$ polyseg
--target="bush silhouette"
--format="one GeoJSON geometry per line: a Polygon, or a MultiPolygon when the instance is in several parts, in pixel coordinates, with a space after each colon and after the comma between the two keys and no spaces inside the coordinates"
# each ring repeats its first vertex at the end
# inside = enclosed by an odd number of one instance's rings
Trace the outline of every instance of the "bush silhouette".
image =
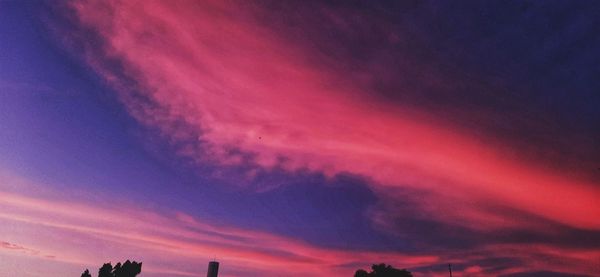
{"type": "Polygon", "coordinates": [[[411,273],[405,269],[397,269],[392,267],[392,266],[382,263],[375,265],[375,264],[371,266],[372,271],[368,272],[362,269],[357,270],[354,275],[354,277],[412,277],[411,273]]]}
{"type": "MultiPolygon", "coordinates": [[[[141,273],[142,263],[132,262],[128,260],[122,264],[119,262],[113,267],[111,263],[106,263],[99,269],[98,273],[98,277],[134,277],[141,273]]],[[[87,268],[82,274],[81,277],[92,277],[87,268]]]]}

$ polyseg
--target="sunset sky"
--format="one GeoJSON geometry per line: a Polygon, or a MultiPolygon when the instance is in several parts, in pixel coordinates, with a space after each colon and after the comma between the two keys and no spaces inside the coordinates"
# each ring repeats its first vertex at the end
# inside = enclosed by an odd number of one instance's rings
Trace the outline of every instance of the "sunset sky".
{"type": "Polygon", "coordinates": [[[409,270],[416,276],[447,276],[450,262],[455,276],[597,276],[600,271],[600,21],[600,2],[588,1],[177,1],[158,0],[24,1],[0,1],[0,277],[79,276],[86,267],[95,275],[103,262],[143,261],[142,277],[204,276],[209,260],[221,261],[220,276],[352,276],[357,269],[383,262],[409,270]]]}

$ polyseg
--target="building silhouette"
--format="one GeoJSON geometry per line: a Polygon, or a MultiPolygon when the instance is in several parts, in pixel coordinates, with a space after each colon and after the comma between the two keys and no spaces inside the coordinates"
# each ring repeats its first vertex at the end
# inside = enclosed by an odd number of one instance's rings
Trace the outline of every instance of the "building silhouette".
{"type": "Polygon", "coordinates": [[[218,273],[219,266],[219,262],[214,261],[210,261],[208,265],[207,277],[217,277],[218,273]]]}

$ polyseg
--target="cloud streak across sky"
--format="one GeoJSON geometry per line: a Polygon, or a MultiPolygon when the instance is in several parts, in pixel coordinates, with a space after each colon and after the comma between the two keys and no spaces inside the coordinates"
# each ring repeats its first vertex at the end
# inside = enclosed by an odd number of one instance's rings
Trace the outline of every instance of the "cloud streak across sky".
{"type": "MultiPolygon", "coordinates": [[[[370,91],[360,91],[351,80],[344,80],[345,72],[329,71],[305,56],[310,52],[290,43],[253,17],[254,5],[241,12],[235,3],[182,3],[167,5],[157,2],[142,4],[116,2],[110,4],[90,2],[74,3],[74,8],[82,23],[98,33],[103,46],[99,51],[101,57],[89,56],[93,63],[99,63],[106,58],[118,60],[123,70],[118,73],[134,81],[136,94],[123,93],[124,102],[133,115],[145,124],[159,128],[171,139],[182,144],[179,153],[200,161],[208,160],[226,164],[250,163],[263,168],[279,167],[289,170],[307,169],[332,175],[347,172],[371,178],[373,186],[412,186],[445,196],[434,200],[448,210],[459,211],[454,216],[480,224],[461,203],[471,201],[503,205],[577,228],[599,230],[600,208],[596,203],[600,193],[593,181],[569,176],[505,154],[485,137],[471,137],[461,128],[440,120],[429,118],[416,109],[397,106],[370,99],[370,91]]],[[[108,68],[99,68],[109,81],[116,77],[108,68]]]]}
{"type": "MultiPolygon", "coordinates": [[[[585,118],[570,128],[561,127],[571,122],[568,116],[557,121],[529,98],[536,98],[538,76],[531,75],[531,86],[509,86],[515,77],[500,73],[492,77],[476,70],[476,53],[452,53],[453,38],[422,30],[416,18],[429,18],[431,26],[447,18],[438,14],[438,5],[430,3],[389,7],[377,2],[368,7],[358,3],[334,4],[221,1],[67,1],[53,10],[63,18],[45,22],[67,49],[104,79],[129,115],[145,128],[155,131],[169,144],[168,153],[192,163],[191,170],[214,178],[215,183],[236,183],[242,190],[262,178],[251,197],[285,189],[287,179],[314,180],[327,189],[349,177],[377,198],[359,216],[373,231],[394,241],[389,246],[333,242],[329,244],[304,238],[301,234],[284,234],[257,224],[250,227],[229,218],[217,224],[192,212],[164,206],[138,204],[110,197],[107,193],[116,187],[86,187],[85,192],[37,193],[43,185],[17,179],[18,174],[1,175],[0,200],[0,253],[26,263],[41,261],[69,264],[69,274],[78,274],[81,264],[91,268],[109,260],[133,258],[144,261],[144,274],[151,276],[189,276],[205,270],[200,262],[216,255],[223,263],[224,276],[349,276],[358,268],[382,261],[428,276],[447,276],[447,263],[453,264],[457,273],[470,276],[493,276],[548,271],[592,275],[599,270],[600,250],[600,191],[598,173],[590,173],[596,148],[593,114],[583,103],[569,116],[585,118]]],[[[495,36],[472,41],[484,48],[499,44],[513,33],[483,25],[495,36]]],[[[136,143],[147,145],[157,143],[150,131],[136,143]]],[[[524,15],[510,19],[516,22],[530,18],[529,9],[516,7],[524,15]]],[[[309,187],[308,193],[293,195],[311,200],[317,190],[309,187]]],[[[174,185],[161,190],[173,194],[182,187],[174,185]]],[[[570,60],[575,62],[589,53],[583,50],[570,60]]],[[[302,209],[285,217],[304,218],[302,209]]],[[[558,51],[547,45],[539,53],[554,53],[558,51]]],[[[446,30],[444,23],[426,30],[446,30]]],[[[350,209],[335,211],[342,219],[350,209]]],[[[235,210],[223,206],[224,214],[235,210]]],[[[461,21],[450,17],[459,27],[461,21]]],[[[578,95],[587,95],[584,87],[578,95]]]]}
{"type": "Polygon", "coordinates": [[[441,261],[454,262],[456,273],[473,274],[507,274],[529,270],[555,270],[559,272],[564,264],[576,267],[579,273],[593,272],[597,266],[595,259],[600,254],[597,249],[580,249],[568,246],[554,246],[542,243],[507,243],[486,245],[474,251],[458,250],[454,252],[434,251],[430,254],[403,253],[396,251],[372,251],[331,249],[315,246],[299,240],[258,231],[205,222],[182,212],[162,208],[160,212],[141,208],[129,202],[95,192],[93,197],[89,193],[38,193],[34,196],[23,195],[17,192],[24,190],[39,191],[38,185],[30,183],[26,180],[3,174],[0,195],[2,211],[0,215],[3,224],[0,230],[1,236],[20,243],[4,242],[0,244],[3,251],[15,252],[32,267],[42,259],[69,265],[63,267],[56,274],[77,274],[82,266],[94,268],[99,261],[109,261],[115,259],[140,259],[146,262],[145,276],[195,276],[204,269],[196,261],[205,260],[209,256],[217,257],[225,266],[222,276],[303,276],[315,274],[319,276],[346,276],[367,261],[377,262],[398,263],[429,276],[446,276],[445,268],[441,261]],[[20,244],[37,246],[35,250],[20,244]]]}
{"type": "Polygon", "coordinates": [[[400,259],[408,266],[422,266],[436,262],[438,258],[430,255],[419,256],[388,252],[362,251],[349,251],[319,248],[298,240],[261,232],[207,223],[181,212],[173,211],[160,213],[141,209],[124,201],[114,200],[96,202],[88,196],[81,198],[81,202],[72,200],[74,195],[65,194],[31,197],[9,192],[18,184],[21,191],[25,185],[32,190],[36,185],[27,183],[20,179],[4,175],[2,179],[3,189],[0,193],[2,211],[0,217],[5,224],[0,230],[3,237],[13,237],[17,240],[28,240],[24,243],[35,244],[49,255],[39,255],[40,251],[3,241],[0,245],[2,250],[17,251],[42,259],[50,259],[81,266],[95,267],[98,261],[118,258],[131,259],[126,253],[136,253],[136,259],[142,259],[150,266],[143,271],[152,276],[176,275],[195,276],[203,270],[203,265],[198,265],[197,261],[206,259],[210,256],[216,257],[229,268],[223,270],[224,276],[250,275],[255,276],[306,276],[306,274],[333,275],[351,272],[353,266],[367,260],[395,261],[400,259]],[[31,232],[43,232],[51,231],[56,237],[69,237],[69,241],[62,240],[56,241],[50,237],[22,236],[31,232]],[[166,269],[158,269],[157,263],[171,265],[166,269]],[[17,228],[21,231],[21,236],[10,232],[17,228]]]}

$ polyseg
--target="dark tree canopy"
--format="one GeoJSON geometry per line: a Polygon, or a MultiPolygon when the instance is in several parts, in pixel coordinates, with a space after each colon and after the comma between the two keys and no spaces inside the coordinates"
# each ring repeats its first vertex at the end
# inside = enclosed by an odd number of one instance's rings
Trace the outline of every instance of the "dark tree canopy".
{"type": "Polygon", "coordinates": [[[131,262],[128,260],[123,264],[118,263],[113,270],[113,273],[115,277],[134,277],[140,273],[141,273],[141,269],[142,263],[131,262]]]}
{"type": "Polygon", "coordinates": [[[368,277],[369,275],[369,273],[366,273],[368,272],[362,269],[360,269],[355,272],[354,277],[368,277]]]}
{"type": "Polygon", "coordinates": [[[98,277],[111,277],[115,276],[112,274],[112,267],[111,263],[105,263],[99,270],[98,277]]]}
{"type": "Polygon", "coordinates": [[[383,263],[375,265],[375,264],[371,266],[372,271],[368,272],[362,269],[356,270],[354,277],[412,277],[411,273],[405,269],[397,269],[392,267],[392,266],[383,263]]]}
{"type": "MultiPolygon", "coordinates": [[[[118,263],[113,267],[111,263],[106,263],[100,268],[98,273],[98,277],[134,277],[141,273],[142,263],[132,262],[128,260],[124,264],[118,263]]],[[[82,277],[93,277],[89,273],[89,269],[88,271],[87,268],[81,276],[82,277]]]]}

